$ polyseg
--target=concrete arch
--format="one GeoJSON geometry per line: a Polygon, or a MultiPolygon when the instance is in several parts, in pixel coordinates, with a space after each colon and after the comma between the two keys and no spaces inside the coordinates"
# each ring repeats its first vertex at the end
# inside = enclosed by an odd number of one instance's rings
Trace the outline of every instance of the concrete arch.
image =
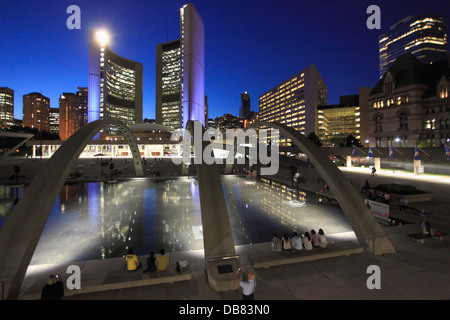
{"type": "Polygon", "coordinates": [[[14,300],[18,294],[27,269],[53,206],[69,172],[88,142],[103,128],[110,125],[118,127],[121,131],[130,147],[137,176],[144,176],[144,172],[141,159],[136,141],[128,127],[120,121],[111,119],[93,121],[80,129],[68,139],[46,163],[27,188],[18,204],[11,213],[0,231],[0,282],[4,282],[5,290],[5,298],[14,300]]]}
{"type": "Polygon", "coordinates": [[[266,127],[278,129],[281,135],[288,137],[300,149],[304,152],[336,197],[337,200],[354,231],[361,245],[371,252],[375,254],[393,253],[395,251],[379,225],[355,189],[336,166],[314,143],[299,132],[292,128],[279,123],[263,122],[259,122],[248,127],[266,127]]]}

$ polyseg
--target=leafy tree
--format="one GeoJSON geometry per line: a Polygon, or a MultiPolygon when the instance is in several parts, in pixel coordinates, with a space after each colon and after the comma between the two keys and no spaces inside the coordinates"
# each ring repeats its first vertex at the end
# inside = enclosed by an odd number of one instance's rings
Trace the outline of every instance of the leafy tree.
{"type": "Polygon", "coordinates": [[[314,132],[310,132],[307,136],[307,138],[314,142],[317,146],[321,147],[322,145],[322,143],[319,138],[314,132]]]}
{"type": "Polygon", "coordinates": [[[353,146],[360,147],[362,146],[359,139],[356,138],[352,135],[348,135],[343,141],[341,144],[341,147],[351,147],[353,146]]]}

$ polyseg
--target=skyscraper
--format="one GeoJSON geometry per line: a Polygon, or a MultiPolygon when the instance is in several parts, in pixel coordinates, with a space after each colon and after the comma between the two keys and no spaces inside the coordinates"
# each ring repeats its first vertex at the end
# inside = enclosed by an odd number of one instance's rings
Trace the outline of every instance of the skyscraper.
{"type": "MultiPolygon", "coordinates": [[[[109,48],[107,35],[103,32],[95,32],[91,30],[89,38],[89,57],[88,108],[88,123],[100,119],[112,118],[121,120],[128,125],[142,122],[143,102],[143,67],[141,63],[130,60],[118,55],[109,48]]],[[[114,128],[107,128],[106,134],[114,134],[114,128]]]]}
{"type": "Polygon", "coordinates": [[[248,92],[246,90],[245,92],[241,94],[241,104],[239,110],[239,117],[248,120],[250,117],[251,105],[250,100],[250,96],[248,92]]]}
{"type": "Polygon", "coordinates": [[[205,77],[204,54],[204,27],[203,22],[199,14],[193,5],[189,3],[183,6],[180,10],[180,38],[176,40],[164,43],[158,45],[156,51],[156,87],[155,108],[156,122],[162,124],[172,127],[173,129],[184,128],[188,120],[193,120],[200,121],[204,126],[206,117],[205,102],[205,77]]]}
{"type": "Polygon", "coordinates": [[[50,110],[50,98],[46,97],[40,93],[34,92],[29,94],[23,95],[23,125],[32,128],[37,128],[40,130],[49,132],[50,130],[49,114],[50,110]]]}
{"type": "Polygon", "coordinates": [[[88,122],[88,88],[86,87],[78,87],[77,96],[78,117],[78,126],[79,128],[87,124],[88,122]]]}
{"type": "Polygon", "coordinates": [[[414,17],[410,16],[402,20],[391,26],[389,31],[382,34],[379,39],[380,79],[384,75],[390,66],[395,60],[399,56],[405,53],[410,52],[422,62],[429,63],[446,58],[447,54],[447,30],[446,21],[444,17],[432,14],[427,14],[414,17]]]}
{"type": "Polygon", "coordinates": [[[74,93],[63,93],[59,99],[59,132],[60,140],[64,140],[68,139],[71,135],[77,131],[79,127],[78,124],[78,96],[74,93]]]}
{"type": "Polygon", "coordinates": [[[180,128],[181,110],[181,55],[180,40],[178,39],[173,41],[156,45],[156,96],[155,100],[156,110],[156,123],[161,124],[176,129],[180,128]]]}
{"type": "Polygon", "coordinates": [[[4,87],[0,87],[0,129],[8,128],[14,124],[14,90],[4,87]]]}
{"type": "Polygon", "coordinates": [[[259,121],[278,122],[294,128],[304,134],[308,134],[312,132],[318,135],[318,105],[327,105],[327,89],[315,65],[311,65],[264,93],[259,98],[259,121]]]}

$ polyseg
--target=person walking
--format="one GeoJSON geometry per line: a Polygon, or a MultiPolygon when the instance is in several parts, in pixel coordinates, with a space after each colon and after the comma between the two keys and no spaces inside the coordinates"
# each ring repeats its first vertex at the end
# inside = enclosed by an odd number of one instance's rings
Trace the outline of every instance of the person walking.
{"type": "Polygon", "coordinates": [[[249,272],[243,268],[238,268],[237,273],[237,278],[239,282],[239,284],[242,289],[242,299],[245,300],[254,300],[254,295],[256,287],[256,281],[255,276],[253,272],[249,272]],[[241,271],[246,274],[247,278],[247,281],[242,281],[240,277],[240,271],[241,271]]]}

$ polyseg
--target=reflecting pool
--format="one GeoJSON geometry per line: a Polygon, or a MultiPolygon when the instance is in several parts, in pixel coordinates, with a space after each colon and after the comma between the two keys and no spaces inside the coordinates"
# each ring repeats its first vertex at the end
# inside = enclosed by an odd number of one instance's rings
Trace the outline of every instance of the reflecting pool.
{"type": "MultiPolygon", "coordinates": [[[[158,252],[162,248],[169,252],[203,249],[203,243],[198,182],[195,178],[176,178],[169,180],[135,179],[110,184],[101,182],[90,182],[64,185],[53,208],[30,264],[61,263],[80,260],[101,259],[124,256],[130,246],[139,255],[147,255],[151,250],[158,252]]],[[[303,191],[291,190],[287,185],[264,178],[257,181],[237,176],[222,176],[222,184],[227,204],[235,245],[249,244],[270,241],[274,232],[281,236],[285,232],[303,232],[321,228],[328,234],[353,231],[338,204],[318,201],[317,195],[303,191]]],[[[7,186],[0,186],[0,228],[13,206],[15,199],[21,197],[22,188],[14,189],[7,186]]]]}

